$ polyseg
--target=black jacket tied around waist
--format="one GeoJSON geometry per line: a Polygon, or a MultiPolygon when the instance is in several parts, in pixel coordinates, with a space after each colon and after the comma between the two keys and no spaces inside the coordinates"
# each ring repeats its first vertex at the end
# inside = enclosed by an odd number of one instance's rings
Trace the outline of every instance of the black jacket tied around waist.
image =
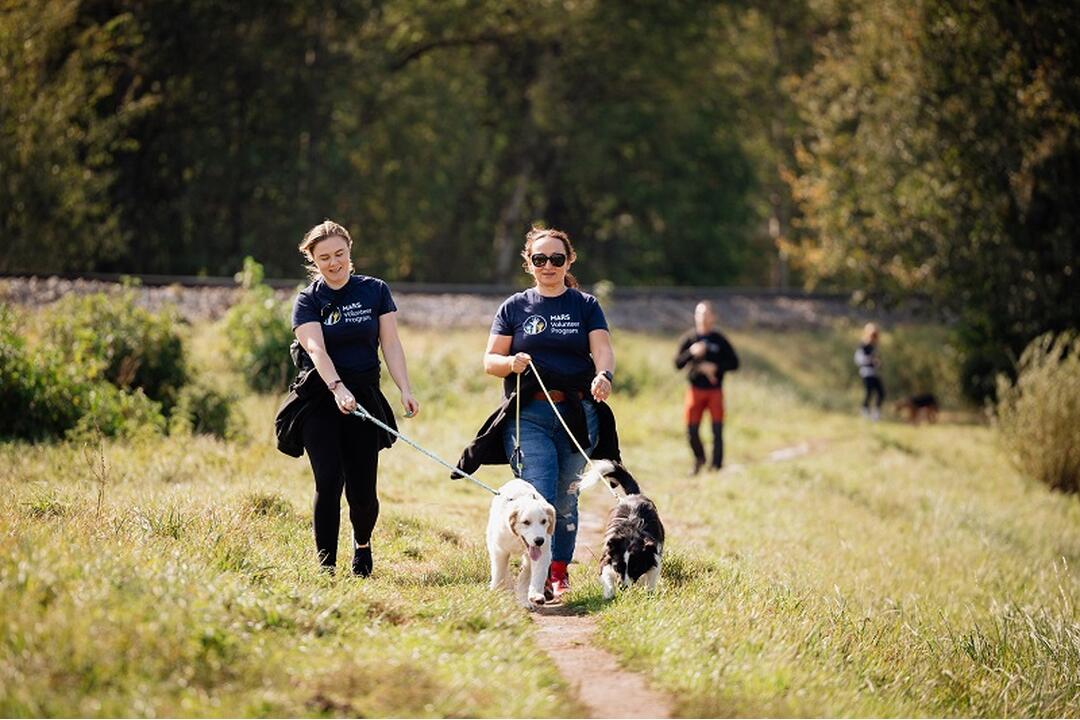
{"type": "MultiPolygon", "coordinates": [[[[506,423],[514,420],[517,397],[516,384],[517,378],[512,374],[504,380],[504,399],[501,405],[483,424],[472,441],[464,450],[456,465],[460,470],[471,474],[482,465],[509,464],[503,441],[506,423]]],[[[543,377],[548,390],[559,390],[565,393],[567,401],[559,409],[580,447],[589,448],[589,441],[585,416],[581,397],[591,397],[590,385],[594,376],[591,372],[567,377],[549,373],[543,377]]],[[[598,427],[597,445],[590,458],[621,461],[617,432],[614,415],[607,403],[595,402],[598,427]]],[[[548,401],[532,398],[535,394],[543,391],[539,381],[531,369],[521,375],[521,392],[523,403],[548,401]]],[[[459,476],[455,473],[451,473],[451,479],[459,476]]]]}
{"type": "MultiPolygon", "coordinates": [[[[317,403],[326,401],[332,394],[315,369],[302,361],[297,363],[301,368],[275,416],[275,433],[277,440],[277,448],[282,452],[293,457],[299,457],[304,453],[303,438],[303,424],[308,414],[317,403]]],[[[395,430],[397,426],[392,410],[379,385],[380,370],[376,367],[366,372],[339,372],[343,384],[352,392],[358,403],[374,417],[395,430]]],[[[390,447],[396,439],[395,435],[378,427],[378,450],[390,447]]]]}

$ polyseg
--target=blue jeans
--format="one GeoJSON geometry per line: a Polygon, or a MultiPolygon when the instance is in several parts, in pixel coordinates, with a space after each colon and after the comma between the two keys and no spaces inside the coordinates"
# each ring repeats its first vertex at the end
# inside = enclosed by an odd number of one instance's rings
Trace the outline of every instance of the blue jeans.
{"type": "MultiPolygon", "coordinates": [[[[572,559],[576,541],[578,517],[578,495],[567,492],[586,463],[546,399],[532,399],[522,407],[520,423],[523,464],[521,477],[532,485],[556,510],[557,519],[552,544],[552,561],[567,562],[572,559]]],[[[584,449],[590,455],[597,442],[598,425],[595,407],[591,400],[582,400],[590,443],[584,449]]],[[[508,419],[503,439],[508,459],[512,457],[514,446],[515,420],[512,412],[508,419]]],[[[567,403],[556,403],[560,413],[564,413],[567,403]]],[[[517,468],[511,463],[513,472],[517,475],[517,468]]]]}

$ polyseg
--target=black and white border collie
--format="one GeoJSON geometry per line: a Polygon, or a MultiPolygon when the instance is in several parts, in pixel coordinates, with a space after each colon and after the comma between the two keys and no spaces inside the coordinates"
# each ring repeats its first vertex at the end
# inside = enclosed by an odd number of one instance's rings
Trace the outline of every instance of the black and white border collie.
{"type": "Polygon", "coordinates": [[[626,494],[610,512],[605,533],[603,554],[600,564],[600,576],[604,599],[612,599],[618,587],[626,588],[643,582],[650,591],[655,588],[660,572],[665,532],[655,504],[642,494],[636,481],[622,464],[606,460],[592,462],[589,469],[580,476],[579,491],[589,487],[606,478],[612,488],[620,486],[626,494]]]}

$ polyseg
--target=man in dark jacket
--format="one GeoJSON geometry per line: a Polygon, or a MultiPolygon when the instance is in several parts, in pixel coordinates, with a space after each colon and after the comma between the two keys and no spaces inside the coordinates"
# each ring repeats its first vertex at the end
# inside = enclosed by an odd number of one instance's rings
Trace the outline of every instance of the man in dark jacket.
{"type": "Polygon", "coordinates": [[[688,439],[695,460],[690,474],[697,474],[705,464],[706,458],[699,431],[704,411],[708,409],[712,425],[714,441],[711,469],[720,469],[723,464],[723,433],[724,403],[722,386],[724,374],[739,367],[738,357],[727,338],[714,329],[715,315],[711,302],[701,301],[695,307],[695,328],[681,338],[678,354],[675,359],[675,366],[679,369],[687,368],[687,377],[689,384],[685,398],[684,411],[688,439]]]}

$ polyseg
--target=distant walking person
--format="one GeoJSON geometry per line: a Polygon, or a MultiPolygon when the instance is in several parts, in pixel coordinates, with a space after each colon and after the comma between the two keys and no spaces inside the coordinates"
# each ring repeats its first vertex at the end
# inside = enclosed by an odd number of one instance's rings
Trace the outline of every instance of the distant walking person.
{"type": "Polygon", "coordinates": [[[699,430],[705,410],[709,411],[713,432],[714,442],[711,469],[719,469],[723,467],[724,449],[723,438],[724,400],[722,388],[724,373],[739,369],[739,360],[732,346],[725,336],[715,330],[715,313],[711,302],[703,301],[696,305],[694,317],[696,327],[682,338],[674,365],[679,369],[688,368],[687,377],[689,384],[685,397],[684,412],[688,440],[694,456],[694,463],[690,474],[697,474],[706,463],[706,457],[699,430]]]}
{"type": "Polygon", "coordinates": [[[877,421],[880,417],[880,408],[885,396],[885,391],[881,380],[878,374],[881,362],[877,347],[879,332],[877,326],[873,323],[867,323],[864,328],[860,345],[855,351],[854,360],[865,388],[865,393],[862,408],[862,415],[877,421]]]}

